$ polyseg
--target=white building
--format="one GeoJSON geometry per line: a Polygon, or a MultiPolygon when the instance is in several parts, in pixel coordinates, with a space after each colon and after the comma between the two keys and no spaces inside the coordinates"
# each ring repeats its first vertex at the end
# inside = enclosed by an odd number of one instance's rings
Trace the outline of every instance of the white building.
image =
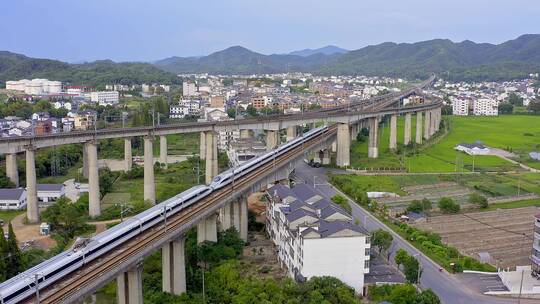
{"type": "Polygon", "coordinates": [[[97,103],[102,106],[113,105],[115,105],[119,103],[119,95],[118,91],[101,91],[97,92],[92,92],[90,93],[90,97],[91,101],[97,103]]]}
{"type": "Polygon", "coordinates": [[[369,233],[361,227],[351,223],[352,218],[346,211],[319,195],[309,186],[305,184],[300,184],[293,188],[278,184],[266,190],[269,200],[267,208],[267,233],[277,247],[278,258],[281,264],[286,267],[290,276],[300,281],[304,281],[316,276],[334,276],[355,289],[357,293],[364,294],[364,274],[369,273],[370,261],[370,240],[369,233]]]}
{"type": "Polygon", "coordinates": [[[475,100],[473,104],[473,114],[479,116],[479,115],[486,116],[497,116],[498,114],[498,101],[494,99],[484,98],[480,98],[476,100],[475,100]]]}
{"type": "Polygon", "coordinates": [[[185,116],[189,114],[189,109],[181,105],[170,105],[169,113],[169,117],[172,119],[181,119],[185,117],[185,116]]]}
{"type": "Polygon", "coordinates": [[[185,81],[183,83],[183,96],[192,96],[197,95],[197,90],[195,82],[185,81]]]}
{"type": "Polygon", "coordinates": [[[452,114],[454,115],[467,116],[468,114],[469,107],[469,103],[467,99],[454,99],[452,105],[452,114]]]}
{"type": "Polygon", "coordinates": [[[62,89],[62,83],[59,81],[51,81],[47,79],[34,79],[30,80],[26,79],[15,81],[6,81],[6,89],[11,90],[24,92],[31,95],[56,94],[60,93],[62,89]]]}
{"type": "Polygon", "coordinates": [[[540,214],[536,214],[534,224],[533,243],[531,257],[531,261],[532,275],[536,277],[536,278],[540,278],[540,214]]]}
{"type": "Polygon", "coordinates": [[[22,188],[18,188],[14,189],[0,189],[0,210],[20,210],[26,208],[27,201],[26,190],[22,188]]]}
{"type": "Polygon", "coordinates": [[[186,108],[187,108],[188,114],[191,115],[196,116],[200,115],[201,109],[201,101],[199,100],[194,100],[184,99],[180,101],[180,105],[186,108]]]}
{"type": "Polygon", "coordinates": [[[55,201],[59,198],[65,195],[65,186],[62,184],[37,184],[37,194],[38,200],[44,203],[47,203],[55,201]]]}
{"type": "Polygon", "coordinates": [[[456,150],[464,152],[470,155],[487,155],[490,153],[490,149],[481,142],[479,141],[474,142],[476,143],[470,144],[466,143],[462,143],[456,146],[455,149],[456,150]]]}

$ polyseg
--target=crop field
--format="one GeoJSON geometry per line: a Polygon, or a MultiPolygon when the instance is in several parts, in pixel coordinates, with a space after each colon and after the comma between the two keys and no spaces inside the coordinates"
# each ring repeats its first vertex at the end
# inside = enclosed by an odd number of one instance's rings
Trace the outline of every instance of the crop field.
{"type": "Polygon", "coordinates": [[[418,228],[439,234],[442,238],[443,242],[455,247],[463,254],[478,258],[478,252],[488,252],[491,258],[490,264],[499,267],[512,267],[529,264],[528,257],[531,251],[534,220],[534,215],[540,212],[538,207],[531,206],[529,207],[479,212],[465,214],[449,215],[431,217],[428,222],[413,224],[418,228]]]}
{"type": "Polygon", "coordinates": [[[437,202],[443,197],[450,197],[456,202],[460,204],[462,208],[470,207],[467,201],[470,194],[474,192],[474,191],[470,189],[453,182],[443,182],[445,183],[440,183],[417,186],[404,187],[403,189],[408,195],[395,198],[387,198],[377,199],[377,202],[385,204],[394,212],[403,212],[411,201],[416,200],[428,199],[433,202],[433,209],[437,208],[437,202]]]}

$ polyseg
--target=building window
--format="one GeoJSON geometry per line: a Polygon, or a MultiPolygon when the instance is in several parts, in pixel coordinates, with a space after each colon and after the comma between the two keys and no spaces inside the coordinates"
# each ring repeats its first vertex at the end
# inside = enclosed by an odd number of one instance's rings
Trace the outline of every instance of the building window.
{"type": "Polygon", "coordinates": [[[365,256],[370,256],[370,248],[366,248],[365,251],[365,256]]]}
{"type": "Polygon", "coordinates": [[[370,260],[365,260],[364,267],[365,269],[369,269],[370,265],[370,260]]]}
{"type": "Polygon", "coordinates": [[[370,237],[366,237],[366,244],[370,244],[370,237]]]}

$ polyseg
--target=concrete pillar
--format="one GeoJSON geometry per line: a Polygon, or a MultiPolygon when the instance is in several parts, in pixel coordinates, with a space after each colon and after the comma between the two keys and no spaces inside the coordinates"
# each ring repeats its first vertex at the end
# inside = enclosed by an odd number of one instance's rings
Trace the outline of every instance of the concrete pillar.
{"type": "Polygon", "coordinates": [[[416,136],[415,140],[416,144],[422,144],[422,112],[417,112],[416,115],[416,136]]]}
{"type": "Polygon", "coordinates": [[[269,151],[275,149],[278,144],[278,141],[279,131],[267,130],[266,133],[266,150],[269,151]]]}
{"type": "Polygon", "coordinates": [[[19,177],[17,163],[17,158],[15,153],[11,154],[7,154],[5,155],[6,163],[6,175],[11,182],[17,187],[19,187],[19,177]]]}
{"type": "Polygon", "coordinates": [[[436,109],[432,109],[434,110],[431,110],[431,115],[432,119],[431,120],[431,132],[430,136],[432,136],[436,133],[437,129],[437,113],[436,109]]]}
{"type": "Polygon", "coordinates": [[[87,149],[86,150],[86,145],[83,145],[83,166],[82,171],[84,179],[89,177],[89,165],[87,149]]]}
{"type": "Polygon", "coordinates": [[[220,229],[224,231],[229,229],[233,225],[232,221],[232,213],[233,215],[232,208],[232,203],[226,203],[220,210],[220,229]]]}
{"type": "Polygon", "coordinates": [[[389,148],[392,150],[396,150],[397,148],[397,115],[391,115],[390,124],[390,129],[389,144],[389,148]]]}
{"type": "Polygon", "coordinates": [[[213,214],[202,220],[197,224],[197,243],[201,243],[205,241],[217,242],[217,219],[216,215],[213,214]]]}
{"type": "Polygon", "coordinates": [[[336,165],[339,167],[343,167],[350,166],[350,141],[349,128],[348,124],[344,123],[338,123],[337,140],[337,148],[336,165]]]}
{"type": "Polygon", "coordinates": [[[236,232],[240,232],[241,227],[241,216],[240,205],[240,201],[235,201],[231,203],[232,207],[232,223],[235,228],[238,231],[236,232]]]}
{"type": "Polygon", "coordinates": [[[132,169],[132,153],[131,138],[125,138],[124,141],[124,162],[125,170],[126,172],[132,169]]]}
{"type": "Polygon", "coordinates": [[[186,291],[185,253],[185,237],[182,236],[178,239],[165,244],[162,248],[162,279],[163,291],[171,293],[176,295],[180,295],[186,291]]]}
{"type": "Polygon", "coordinates": [[[201,160],[204,160],[206,157],[206,136],[205,138],[206,133],[204,132],[200,132],[200,151],[199,156],[201,160]]]}
{"type": "Polygon", "coordinates": [[[248,234],[248,204],[247,197],[242,195],[239,199],[240,209],[240,236],[243,240],[247,242],[248,234]]]}
{"type": "Polygon", "coordinates": [[[424,128],[424,139],[428,140],[430,137],[430,130],[431,122],[430,111],[425,111],[424,128]]]}
{"type": "Polygon", "coordinates": [[[126,272],[120,274],[117,278],[117,300],[118,304],[143,304],[142,283],[142,265],[137,265],[136,267],[126,272]]]}
{"type": "Polygon", "coordinates": [[[205,133],[206,143],[206,149],[205,153],[206,155],[205,160],[206,158],[206,163],[205,180],[206,184],[210,184],[212,180],[218,173],[217,137],[217,132],[210,131],[205,133]]]}
{"type": "Polygon", "coordinates": [[[35,152],[33,147],[30,146],[26,148],[26,176],[27,198],[27,218],[29,223],[39,223],[40,219],[38,204],[37,193],[37,186],[35,166],[35,152]]]}
{"type": "Polygon", "coordinates": [[[404,133],[404,144],[405,146],[410,144],[411,140],[411,127],[412,117],[411,113],[407,113],[405,114],[404,133]]]}
{"type": "Polygon", "coordinates": [[[156,203],[155,190],[154,165],[153,152],[153,142],[154,140],[152,136],[145,136],[144,139],[144,192],[143,196],[145,201],[149,201],[152,205],[156,203]]]}
{"type": "Polygon", "coordinates": [[[337,142],[338,141],[334,140],[331,145],[331,151],[334,153],[338,152],[337,151],[337,142]]]}
{"type": "Polygon", "coordinates": [[[440,125],[442,117],[441,108],[438,108],[437,111],[437,119],[436,130],[439,131],[440,129],[440,125]]]}
{"type": "Polygon", "coordinates": [[[291,127],[287,127],[286,132],[286,140],[287,142],[291,140],[292,140],[297,137],[297,130],[296,126],[289,126],[291,127]]]}
{"type": "Polygon", "coordinates": [[[323,153],[323,155],[321,163],[324,165],[329,165],[331,162],[330,152],[329,149],[326,149],[322,151],[323,153]]]}
{"type": "Polygon", "coordinates": [[[160,138],[160,162],[162,165],[163,163],[166,169],[168,162],[167,139],[165,135],[161,135],[160,138]]]}
{"type": "Polygon", "coordinates": [[[85,143],[85,150],[87,151],[89,178],[88,176],[89,184],[89,213],[90,217],[98,217],[101,213],[100,198],[99,173],[98,162],[97,147],[97,143],[94,141],[90,141],[85,143]]]}
{"type": "Polygon", "coordinates": [[[378,156],[378,127],[379,121],[378,123],[378,118],[374,117],[369,119],[370,126],[369,129],[369,136],[368,153],[368,157],[371,158],[377,158],[378,156]]]}
{"type": "Polygon", "coordinates": [[[246,129],[242,129],[241,131],[240,129],[240,138],[242,139],[246,139],[251,137],[250,130],[246,129]]]}

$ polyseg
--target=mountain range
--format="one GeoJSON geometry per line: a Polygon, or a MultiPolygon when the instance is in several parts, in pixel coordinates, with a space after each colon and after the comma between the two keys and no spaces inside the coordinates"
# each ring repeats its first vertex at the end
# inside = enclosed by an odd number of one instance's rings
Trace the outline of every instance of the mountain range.
{"type": "Polygon", "coordinates": [[[202,57],[173,57],[160,60],[154,63],[159,68],[174,73],[246,74],[265,73],[274,73],[292,71],[310,72],[325,75],[373,75],[415,78],[425,78],[433,72],[451,80],[466,80],[470,81],[487,80],[503,80],[527,77],[529,73],[537,73],[540,69],[540,34],[528,34],[500,44],[476,43],[468,40],[456,43],[446,39],[437,39],[414,43],[396,43],[388,42],[345,52],[335,52],[328,54],[321,52],[314,53],[301,51],[288,54],[264,55],[239,46],[232,47],[202,57]]]}
{"type": "Polygon", "coordinates": [[[150,63],[132,62],[116,63],[109,60],[101,60],[88,63],[72,64],[56,60],[31,58],[23,55],[0,50],[0,84],[8,80],[17,80],[25,78],[45,78],[53,80],[59,80],[66,83],[92,85],[101,85],[113,83],[124,84],[159,83],[169,84],[181,82],[175,74],[161,70],[150,63]]]}
{"type": "Polygon", "coordinates": [[[311,49],[309,48],[297,51],[294,51],[287,54],[291,55],[295,55],[303,57],[307,57],[316,54],[330,55],[337,54],[342,54],[348,52],[348,50],[333,45],[330,45],[315,49],[311,49]]]}
{"type": "Polygon", "coordinates": [[[240,46],[235,46],[205,56],[193,57],[171,57],[151,63],[133,62],[116,63],[109,60],[103,60],[86,63],[71,64],[55,60],[33,58],[5,51],[0,51],[0,83],[23,78],[47,78],[74,84],[101,85],[108,83],[132,84],[151,83],[178,84],[181,80],[175,75],[184,73],[237,74],[249,75],[254,74],[290,72],[309,72],[321,75],[352,75],[385,76],[425,79],[432,73],[436,73],[446,79],[456,81],[508,80],[527,77],[531,73],[540,73],[540,34],[527,34],[500,44],[476,43],[468,40],[456,43],[446,39],[437,39],[414,43],[396,43],[388,42],[348,51],[334,46],[329,46],[318,49],[307,49],[286,54],[263,55],[240,46]]]}

